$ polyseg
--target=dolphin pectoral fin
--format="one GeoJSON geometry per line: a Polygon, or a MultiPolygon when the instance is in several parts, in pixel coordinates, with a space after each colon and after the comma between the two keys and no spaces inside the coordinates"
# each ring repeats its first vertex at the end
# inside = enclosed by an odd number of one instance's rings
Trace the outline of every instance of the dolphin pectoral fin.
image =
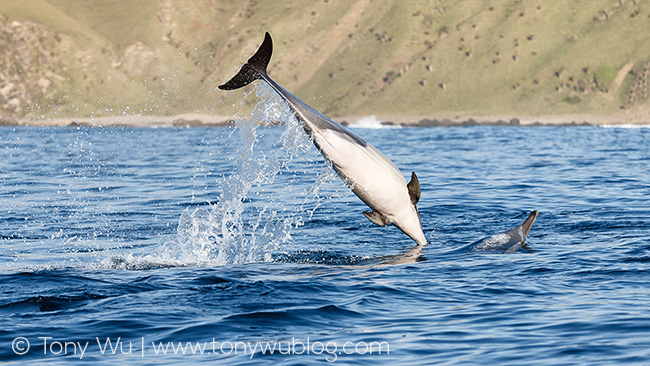
{"type": "Polygon", "coordinates": [[[416,172],[412,172],[411,179],[409,183],[407,185],[408,190],[411,201],[414,205],[419,201],[421,196],[421,192],[420,188],[419,181],[415,173],[416,172]]]}
{"type": "Polygon", "coordinates": [[[538,210],[534,210],[528,217],[520,227],[524,235],[529,236],[528,235],[533,224],[538,214],[538,210]]]}
{"type": "Polygon", "coordinates": [[[233,78],[223,85],[218,86],[219,89],[224,90],[233,90],[243,87],[256,80],[261,78],[267,74],[266,70],[270,60],[273,48],[270,33],[266,32],[264,41],[257,51],[247,62],[233,78]]]}
{"type": "Polygon", "coordinates": [[[365,216],[371,221],[376,224],[380,226],[385,226],[391,222],[382,214],[377,211],[373,211],[371,212],[363,212],[364,216],[365,216]]]}

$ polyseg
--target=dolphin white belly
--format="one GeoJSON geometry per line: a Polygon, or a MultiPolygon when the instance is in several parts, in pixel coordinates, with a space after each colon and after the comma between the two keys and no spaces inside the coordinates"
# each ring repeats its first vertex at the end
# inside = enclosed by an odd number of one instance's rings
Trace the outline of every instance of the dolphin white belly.
{"type": "Polygon", "coordinates": [[[409,202],[409,197],[406,180],[395,165],[371,145],[363,146],[349,143],[345,136],[334,130],[326,130],[314,132],[314,138],[320,146],[322,154],[332,163],[333,167],[347,184],[360,199],[370,207],[391,218],[401,213],[395,209],[403,209],[394,203],[401,201],[409,202]]]}

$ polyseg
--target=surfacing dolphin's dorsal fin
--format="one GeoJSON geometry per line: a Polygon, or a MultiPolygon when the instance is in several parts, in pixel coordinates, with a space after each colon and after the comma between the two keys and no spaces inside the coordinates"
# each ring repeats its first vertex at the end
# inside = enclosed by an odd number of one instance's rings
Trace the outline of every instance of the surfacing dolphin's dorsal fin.
{"type": "Polygon", "coordinates": [[[380,226],[385,226],[391,222],[382,214],[377,211],[368,212],[364,211],[363,214],[371,221],[376,224],[380,226]]]}
{"type": "Polygon", "coordinates": [[[243,87],[267,74],[266,70],[271,58],[273,48],[272,41],[270,34],[267,31],[263,42],[257,51],[231,80],[224,84],[219,86],[218,88],[224,90],[233,90],[243,87]]]}
{"type": "Polygon", "coordinates": [[[409,193],[411,201],[414,205],[419,201],[421,196],[421,192],[420,188],[419,181],[415,173],[416,172],[412,172],[411,179],[407,186],[409,193]]]}
{"type": "Polygon", "coordinates": [[[538,210],[534,210],[524,222],[520,227],[525,236],[529,236],[528,235],[535,220],[538,214],[538,210]]]}
{"type": "Polygon", "coordinates": [[[538,210],[534,210],[526,219],[522,224],[511,229],[484,238],[459,249],[461,251],[499,252],[504,253],[510,253],[515,252],[521,248],[529,249],[525,245],[532,226],[538,214],[538,210]]]}

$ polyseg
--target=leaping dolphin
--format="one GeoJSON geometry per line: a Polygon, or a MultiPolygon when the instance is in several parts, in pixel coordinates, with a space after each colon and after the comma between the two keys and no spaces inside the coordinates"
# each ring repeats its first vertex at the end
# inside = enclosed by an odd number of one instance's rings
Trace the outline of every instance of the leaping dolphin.
{"type": "Polygon", "coordinates": [[[373,223],[382,226],[392,223],[411,238],[419,245],[425,245],[427,241],[422,229],[419,211],[416,206],[421,194],[418,178],[413,171],[409,184],[393,162],[371,145],[347,129],[308,105],[273,81],[267,74],[267,69],[272,53],[272,39],[267,31],[264,41],[257,51],[230,81],[218,87],[223,90],[234,90],[245,86],[258,79],[267,83],[285,100],[325,159],[329,161],[334,169],[345,183],[372,211],[362,213],[373,223]]]}

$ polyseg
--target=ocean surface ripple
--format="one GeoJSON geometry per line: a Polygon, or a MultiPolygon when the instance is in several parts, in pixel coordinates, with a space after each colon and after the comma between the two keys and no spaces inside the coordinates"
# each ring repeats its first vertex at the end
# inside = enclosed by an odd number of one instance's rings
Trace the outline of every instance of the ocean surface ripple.
{"type": "Polygon", "coordinates": [[[395,227],[376,227],[360,213],[366,208],[329,169],[293,120],[287,126],[261,127],[254,120],[288,113],[272,101],[264,100],[267,110],[234,128],[64,128],[0,127],[0,320],[0,360],[18,364],[39,361],[64,365],[80,359],[93,364],[155,364],[163,362],[294,365],[333,361],[354,365],[433,364],[511,365],[532,364],[593,365],[601,364],[640,365],[650,361],[650,129],[583,127],[484,127],[357,129],[353,130],[392,159],[406,175],[417,172],[423,192],[419,207],[429,242],[415,261],[399,262],[414,244],[395,227]],[[535,209],[541,211],[529,237],[528,250],[498,254],[455,250],[481,238],[518,226],[535,209]],[[258,347],[275,342],[280,346],[272,355],[258,347]],[[204,349],[176,348],[187,342],[204,349]],[[389,345],[380,353],[368,345],[389,345]]]}

